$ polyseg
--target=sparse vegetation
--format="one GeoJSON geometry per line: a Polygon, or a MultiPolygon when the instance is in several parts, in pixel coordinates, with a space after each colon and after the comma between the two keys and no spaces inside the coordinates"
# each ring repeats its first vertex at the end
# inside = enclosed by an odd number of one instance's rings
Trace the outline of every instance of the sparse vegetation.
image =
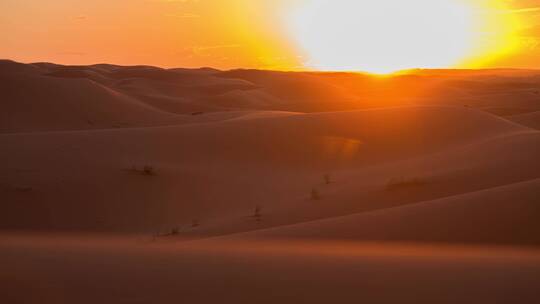
{"type": "Polygon", "coordinates": [[[427,182],[426,180],[418,177],[410,178],[401,177],[399,178],[394,178],[389,181],[386,186],[386,189],[391,191],[392,190],[398,190],[403,188],[416,187],[422,186],[428,183],[427,182]]]}
{"type": "Polygon", "coordinates": [[[151,176],[155,175],[155,171],[154,167],[147,165],[145,165],[142,170],[143,175],[151,176]]]}
{"type": "Polygon", "coordinates": [[[173,227],[171,230],[170,234],[171,236],[175,236],[180,234],[180,228],[178,227],[173,227]]]}
{"type": "Polygon", "coordinates": [[[258,206],[256,206],[254,211],[253,218],[258,222],[260,222],[262,219],[261,208],[258,206]]]}
{"type": "Polygon", "coordinates": [[[166,230],[167,231],[163,232],[159,229],[152,234],[152,240],[157,240],[158,238],[167,237],[177,236],[180,235],[181,231],[181,229],[179,226],[175,226],[171,228],[166,230]]]}
{"type": "Polygon", "coordinates": [[[311,194],[311,200],[320,200],[321,198],[319,191],[316,189],[312,189],[311,194]]]}
{"type": "Polygon", "coordinates": [[[149,165],[145,165],[141,168],[134,165],[129,169],[128,170],[134,173],[139,174],[145,176],[154,176],[158,174],[156,174],[156,170],[153,166],[149,165]]]}
{"type": "Polygon", "coordinates": [[[332,180],[331,179],[331,175],[329,174],[325,174],[324,177],[324,181],[326,185],[327,185],[331,184],[332,180]]]}

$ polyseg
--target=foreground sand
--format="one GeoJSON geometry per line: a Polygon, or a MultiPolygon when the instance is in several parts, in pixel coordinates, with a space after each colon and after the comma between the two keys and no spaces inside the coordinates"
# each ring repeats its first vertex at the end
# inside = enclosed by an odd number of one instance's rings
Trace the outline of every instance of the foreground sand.
{"type": "Polygon", "coordinates": [[[482,247],[467,248],[446,246],[369,244],[330,242],[290,242],[282,241],[264,242],[250,241],[193,243],[181,245],[174,243],[154,243],[90,238],[85,240],[64,238],[22,239],[11,238],[0,245],[0,258],[5,264],[0,278],[3,288],[1,297],[11,303],[196,303],[397,303],[536,303],[538,286],[540,282],[540,258],[538,250],[482,247]]]}
{"type": "Polygon", "coordinates": [[[540,282],[540,117],[540,72],[516,70],[463,71],[421,70],[391,77],[336,73],[290,73],[242,70],[233,71],[170,69],[105,65],[85,66],[62,66],[43,63],[27,65],[0,60],[0,190],[2,211],[0,215],[0,292],[13,303],[175,303],[179,302],[348,303],[535,303],[535,292],[540,282]]]}

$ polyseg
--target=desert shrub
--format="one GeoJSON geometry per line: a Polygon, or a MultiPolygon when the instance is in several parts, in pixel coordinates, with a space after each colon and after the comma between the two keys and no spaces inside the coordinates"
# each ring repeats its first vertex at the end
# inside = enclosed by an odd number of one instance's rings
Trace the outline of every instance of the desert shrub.
{"type": "Polygon", "coordinates": [[[175,236],[175,235],[179,235],[180,233],[180,228],[178,227],[173,227],[171,230],[170,235],[175,236]]]}
{"type": "Polygon", "coordinates": [[[144,175],[151,176],[155,175],[155,171],[154,167],[147,165],[145,165],[142,170],[142,174],[144,175]]]}
{"type": "Polygon", "coordinates": [[[253,218],[255,218],[256,221],[259,222],[262,220],[261,208],[258,206],[256,206],[254,211],[253,218]]]}
{"type": "Polygon", "coordinates": [[[325,174],[324,177],[324,181],[326,185],[327,185],[331,184],[332,180],[331,182],[331,175],[329,174],[325,174]]]}
{"type": "Polygon", "coordinates": [[[312,189],[311,194],[311,200],[320,200],[321,198],[319,191],[316,189],[312,189]]]}
{"type": "Polygon", "coordinates": [[[399,178],[394,178],[388,181],[386,188],[388,190],[397,190],[405,188],[414,187],[418,187],[427,184],[427,181],[424,179],[416,177],[410,178],[401,177],[399,178]]]}
{"type": "Polygon", "coordinates": [[[126,170],[136,174],[139,174],[145,176],[154,176],[156,175],[156,171],[154,167],[150,165],[145,165],[141,168],[134,165],[129,169],[126,169],[126,170]]]}

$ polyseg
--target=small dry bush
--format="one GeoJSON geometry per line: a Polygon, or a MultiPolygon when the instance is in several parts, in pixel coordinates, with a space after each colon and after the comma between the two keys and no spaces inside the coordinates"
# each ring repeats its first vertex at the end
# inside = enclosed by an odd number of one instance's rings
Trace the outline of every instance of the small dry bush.
{"type": "Polygon", "coordinates": [[[128,171],[145,176],[153,176],[157,175],[156,170],[153,166],[149,165],[145,165],[142,167],[138,167],[134,165],[129,169],[127,169],[128,171]]]}
{"type": "Polygon", "coordinates": [[[312,189],[311,194],[311,200],[320,200],[321,198],[320,192],[316,189],[312,189]]]}
{"type": "Polygon", "coordinates": [[[386,184],[386,189],[390,191],[413,187],[418,187],[423,186],[427,184],[426,180],[422,178],[415,177],[411,178],[401,177],[399,178],[394,178],[388,181],[387,186],[386,184]]]}

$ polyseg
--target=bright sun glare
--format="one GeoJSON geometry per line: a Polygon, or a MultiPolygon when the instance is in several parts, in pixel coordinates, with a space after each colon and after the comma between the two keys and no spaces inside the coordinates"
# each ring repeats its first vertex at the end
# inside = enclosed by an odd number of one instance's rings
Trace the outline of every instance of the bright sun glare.
{"type": "MultiPolygon", "coordinates": [[[[494,52],[485,50],[478,46],[486,32],[487,13],[491,8],[485,6],[473,5],[469,0],[305,0],[287,16],[287,25],[292,38],[306,54],[306,66],[322,70],[345,71],[365,71],[375,73],[387,73],[405,69],[418,68],[444,68],[458,66],[471,57],[477,56],[482,52],[494,52]]],[[[491,20],[502,27],[502,20],[491,20]]],[[[490,48],[501,46],[491,43],[490,48]]],[[[498,33],[490,33],[488,35],[494,36],[498,33]]]]}

